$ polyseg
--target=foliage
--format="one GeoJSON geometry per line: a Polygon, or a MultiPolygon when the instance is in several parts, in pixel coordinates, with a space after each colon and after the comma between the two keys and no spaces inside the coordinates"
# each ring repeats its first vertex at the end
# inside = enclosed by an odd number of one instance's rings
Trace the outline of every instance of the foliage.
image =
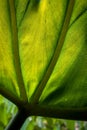
{"type": "Polygon", "coordinates": [[[17,111],[17,107],[12,103],[0,95],[0,130],[4,130],[8,123],[11,119],[11,117],[12,119],[17,111]]]}
{"type": "MultiPolygon", "coordinates": [[[[15,104],[18,108],[22,107],[28,114],[38,116],[56,117],[63,118],[77,119],[79,118],[83,120],[87,115],[85,112],[87,113],[87,52],[87,0],[81,0],[83,1],[75,0],[16,0],[0,0],[0,12],[2,12],[0,16],[0,94],[1,94],[15,104]]],[[[2,118],[0,121],[3,128],[10,118],[6,110],[7,105],[3,103],[6,101],[1,98],[1,104],[0,111],[2,118]],[[5,120],[3,125],[2,120],[5,120]],[[2,110],[4,114],[1,113],[2,110]]],[[[9,105],[11,108],[12,104],[9,105]]]]}

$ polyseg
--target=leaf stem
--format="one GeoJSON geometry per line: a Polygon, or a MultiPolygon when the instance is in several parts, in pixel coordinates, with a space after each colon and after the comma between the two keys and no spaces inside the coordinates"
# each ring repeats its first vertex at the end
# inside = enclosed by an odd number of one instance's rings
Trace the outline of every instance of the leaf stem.
{"type": "Polygon", "coordinates": [[[21,69],[20,59],[19,52],[18,37],[18,32],[17,27],[16,16],[15,5],[14,0],[9,0],[10,13],[11,19],[12,34],[13,38],[12,41],[13,39],[12,44],[13,49],[14,63],[15,68],[17,79],[17,80],[19,87],[20,92],[20,96],[24,102],[27,102],[28,98],[27,100],[27,96],[24,83],[22,74],[21,69]]]}
{"type": "Polygon", "coordinates": [[[61,32],[57,47],[56,48],[56,49],[53,56],[49,66],[48,65],[48,69],[45,74],[42,80],[36,90],[31,99],[32,104],[33,103],[37,103],[38,102],[41,95],[50,77],[52,72],[53,72],[53,70],[56,64],[60,54],[62,47],[64,43],[64,42],[67,32],[70,21],[70,20],[72,13],[75,1],[76,0],[70,0],[68,6],[64,22],[61,32]]]}
{"type": "Polygon", "coordinates": [[[81,108],[77,107],[79,108],[59,108],[55,106],[53,106],[53,107],[49,105],[47,108],[47,105],[45,106],[38,104],[28,104],[25,109],[26,109],[27,115],[34,116],[32,115],[37,116],[49,117],[54,118],[66,119],[75,120],[81,120],[85,121],[83,120],[87,121],[87,107],[83,108],[85,107],[81,108]]]}

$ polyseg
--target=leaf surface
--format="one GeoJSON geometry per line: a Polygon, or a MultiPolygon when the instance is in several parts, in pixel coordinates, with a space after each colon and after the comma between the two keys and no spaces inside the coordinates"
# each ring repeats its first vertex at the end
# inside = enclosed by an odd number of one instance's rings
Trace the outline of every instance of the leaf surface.
{"type": "Polygon", "coordinates": [[[37,102],[40,107],[52,108],[55,112],[55,109],[78,109],[83,108],[83,109],[87,108],[87,102],[86,104],[87,96],[87,67],[86,69],[87,63],[87,4],[87,0],[80,1],[78,0],[39,0],[33,0],[29,1],[25,0],[9,0],[9,2],[6,0],[0,2],[0,10],[2,13],[0,16],[0,59],[1,57],[0,64],[0,90],[1,94],[6,95],[9,99],[18,104],[20,104],[22,99],[23,102],[28,102],[35,105],[37,102]]]}

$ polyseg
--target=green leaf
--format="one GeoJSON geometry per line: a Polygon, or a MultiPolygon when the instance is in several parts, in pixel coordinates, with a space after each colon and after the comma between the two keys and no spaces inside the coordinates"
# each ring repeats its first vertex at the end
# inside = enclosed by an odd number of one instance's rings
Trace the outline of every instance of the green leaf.
{"type": "Polygon", "coordinates": [[[26,109],[27,113],[34,115],[38,115],[68,118],[74,118],[70,117],[70,113],[78,113],[82,112],[87,111],[87,67],[86,69],[87,63],[87,44],[86,46],[87,40],[87,0],[80,1],[78,0],[17,0],[5,0],[0,2],[0,12],[2,12],[0,16],[0,59],[1,57],[0,64],[0,93],[4,96],[9,99],[13,102],[19,107],[26,109]]]}
{"type": "Polygon", "coordinates": [[[9,121],[12,117],[13,115],[14,117],[14,115],[17,111],[17,109],[14,104],[13,104],[6,99],[0,95],[0,130],[4,130],[7,125],[9,121]]]}
{"type": "Polygon", "coordinates": [[[87,7],[85,1],[84,1],[80,3],[77,1],[76,0],[71,20],[71,24],[68,29],[66,37],[59,59],[49,80],[42,95],[40,99],[40,102],[58,107],[73,108],[79,108],[86,107],[86,95],[87,81],[86,76],[87,78],[87,71],[86,67],[87,63],[87,53],[86,49],[87,49],[86,45],[87,39],[87,30],[86,32],[87,24],[87,7]],[[76,9],[77,7],[77,12],[81,7],[81,10],[85,10],[82,13],[79,11],[80,13],[78,17],[77,15],[76,9]],[[75,19],[74,22],[72,21],[73,17],[75,19]]]}
{"type": "Polygon", "coordinates": [[[11,44],[13,43],[11,43],[12,39],[11,34],[10,19],[9,17],[10,17],[8,6],[8,4],[6,0],[1,2],[0,0],[0,10],[2,13],[0,16],[0,60],[1,58],[0,63],[0,90],[2,86],[3,88],[2,84],[3,84],[7,92],[7,90],[8,90],[12,92],[12,93],[16,93],[18,90],[18,88],[15,75],[13,60],[13,56],[11,44]],[[14,83],[14,87],[13,85],[14,83]]]}
{"type": "Polygon", "coordinates": [[[59,5],[59,2],[51,1],[51,2],[44,0],[46,1],[40,1],[40,2],[37,7],[32,0],[31,1],[27,10],[24,18],[19,29],[19,33],[20,49],[21,61],[23,73],[25,84],[28,90],[27,89],[29,99],[34,92],[36,88],[43,79],[44,76],[49,66],[51,60],[55,51],[59,37],[58,34],[60,34],[66,9],[66,6],[68,2],[64,3],[63,1],[59,5]],[[54,18],[52,15],[52,11],[51,8],[54,8],[56,14],[54,14],[54,18]],[[61,10],[57,11],[58,7],[61,10]],[[62,9],[62,3],[64,7],[62,9]],[[32,20],[35,19],[35,21],[32,20]],[[61,18],[60,16],[61,14],[61,18]],[[27,28],[26,26],[27,24],[27,28]]]}

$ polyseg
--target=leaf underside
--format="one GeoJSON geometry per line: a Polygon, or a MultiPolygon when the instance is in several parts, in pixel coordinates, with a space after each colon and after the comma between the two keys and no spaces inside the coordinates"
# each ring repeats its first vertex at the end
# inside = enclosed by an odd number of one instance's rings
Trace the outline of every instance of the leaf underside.
{"type": "MultiPolygon", "coordinates": [[[[0,93],[9,99],[17,105],[24,107],[28,110],[33,114],[37,114],[33,110],[35,106],[37,107],[36,111],[38,114],[36,115],[41,115],[42,109],[47,112],[49,107],[49,113],[47,116],[53,116],[53,115],[58,117],[59,113],[62,118],[62,112],[66,113],[66,119],[70,113],[77,113],[87,111],[87,67],[87,23],[87,0],[80,1],[78,0],[43,0],[37,1],[33,0],[29,1],[25,0],[12,0],[6,1],[8,0],[0,1],[0,12],[3,12],[0,16],[0,93]]],[[[46,116],[47,115],[43,114],[42,115],[46,116]]]]}

